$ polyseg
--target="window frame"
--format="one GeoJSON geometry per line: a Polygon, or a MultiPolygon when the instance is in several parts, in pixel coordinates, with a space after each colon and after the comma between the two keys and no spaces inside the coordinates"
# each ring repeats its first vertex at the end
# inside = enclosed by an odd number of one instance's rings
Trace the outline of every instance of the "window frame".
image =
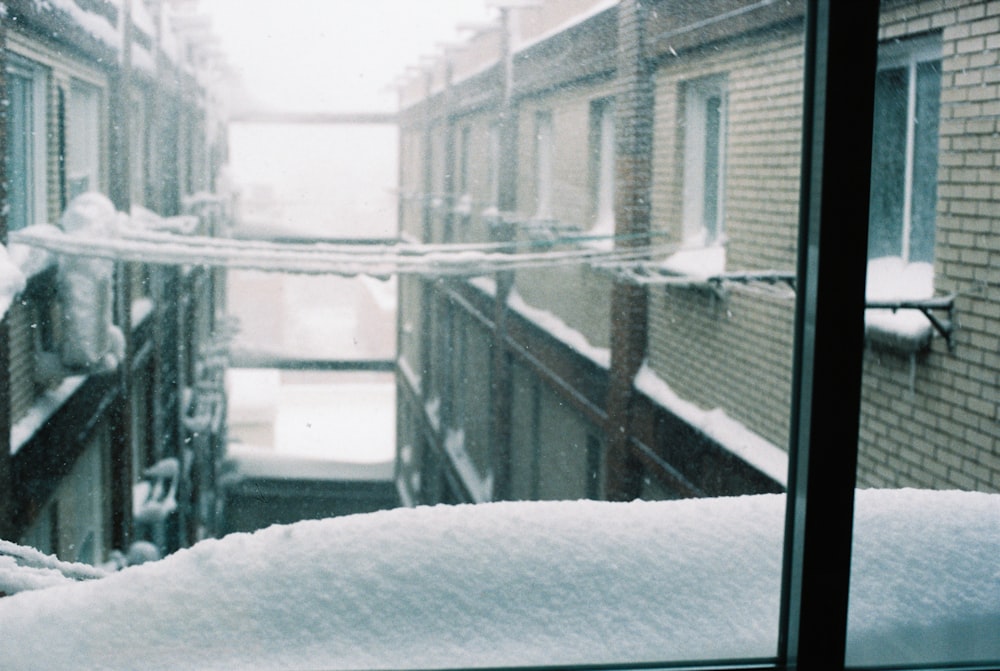
{"type": "Polygon", "coordinates": [[[843,669],[845,658],[864,349],[864,314],[875,75],[877,67],[879,2],[845,3],[834,0],[806,0],[802,159],[788,479],[778,659],[780,668],[843,669]],[[842,226],[844,221],[863,222],[857,226],[842,226]]]}

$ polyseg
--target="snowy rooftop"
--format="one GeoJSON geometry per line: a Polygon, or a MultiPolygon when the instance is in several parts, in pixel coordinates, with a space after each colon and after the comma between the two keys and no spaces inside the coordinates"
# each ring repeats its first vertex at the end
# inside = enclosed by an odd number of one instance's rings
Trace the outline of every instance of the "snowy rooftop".
{"type": "MultiPolygon", "coordinates": [[[[560,664],[773,656],[776,648],[784,503],[782,495],[649,503],[551,502],[405,509],[283,526],[204,542],[160,561],[130,568],[103,579],[62,585],[0,599],[0,653],[6,668],[206,669],[261,668],[409,668],[560,664]]],[[[850,618],[849,664],[1000,658],[1000,578],[1000,495],[951,492],[859,491],[850,618]]]]}

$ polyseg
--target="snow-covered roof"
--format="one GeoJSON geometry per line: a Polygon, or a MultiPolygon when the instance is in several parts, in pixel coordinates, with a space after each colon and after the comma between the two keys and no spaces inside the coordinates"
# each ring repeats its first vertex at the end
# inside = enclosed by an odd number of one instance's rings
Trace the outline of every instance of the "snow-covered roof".
{"type": "MultiPolygon", "coordinates": [[[[202,542],[163,560],[129,568],[104,578],[0,598],[1,648],[4,668],[203,669],[266,668],[426,668],[774,657],[777,642],[784,503],[782,494],[748,497],[624,503],[588,502],[510,503],[407,509],[299,523],[202,542]]],[[[858,492],[849,623],[849,664],[1000,658],[1000,579],[1000,495],[909,490],[858,492]]]]}

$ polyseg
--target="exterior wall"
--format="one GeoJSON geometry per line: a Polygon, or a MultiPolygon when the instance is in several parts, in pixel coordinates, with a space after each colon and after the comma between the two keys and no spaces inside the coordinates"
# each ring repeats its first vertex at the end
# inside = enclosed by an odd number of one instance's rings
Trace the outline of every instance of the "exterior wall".
{"type": "MultiPolygon", "coordinates": [[[[617,422],[624,349],[611,327],[645,330],[647,368],[679,396],[679,407],[636,386],[625,404],[630,491],[652,499],[782,490],[782,474],[753,460],[685,414],[687,406],[707,416],[719,408],[779,460],[788,443],[798,233],[802,140],[803,9],[790,4],[750,4],[729,15],[730,4],[663,2],[645,6],[646,57],[656,90],[650,121],[653,125],[651,215],[654,240],[672,248],[654,261],[669,269],[695,243],[685,222],[690,206],[691,144],[685,136],[698,131],[694,106],[706,88],[724,91],[719,203],[724,264],[710,273],[727,277],[654,279],[634,290],[648,307],[615,315],[614,275],[586,266],[517,270],[509,304],[476,279],[474,292],[451,280],[446,291],[465,298],[434,317],[452,323],[471,318],[483,327],[466,335],[491,347],[500,370],[510,370],[510,398],[492,404],[497,427],[509,419],[509,486],[503,495],[515,498],[594,495],[586,477],[608,483],[609,432],[617,422]],[[594,363],[594,347],[610,349],[610,365],[594,363]],[[732,276],[773,274],[768,282],[732,276]]],[[[863,393],[859,483],[866,486],[956,487],[994,491],[1000,488],[1000,360],[998,356],[1000,260],[997,220],[1000,115],[999,6],[985,2],[884,2],[883,52],[910,38],[941,37],[942,67],[934,264],[935,295],[955,294],[954,350],[939,336],[915,351],[887,341],[869,326],[863,393]]],[[[601,40],[604,47],[629,38],[628,22],[638,17],[636,5],[552,1],[535,10],[511,10],[522,31],[514,34],[513,87],[518,126],[516,215],[480,211],[493,203],[489,188],[491,127],[497,114],[483,90],[456,82],[446,107],[437,96],[410,109],[410,119],[419,127],[418,110],[432,117],[454,110],[455,136],[468,126],[469,156],[485,177],[471,179],[467,226],[458,241],[492,241],[491,220],[511,219],[519,242],[538,243],[589,229],[593,220],[591,102],[625,94],[634,72],[617,72],[591,40],[601,40]],[[551,207],[539,207],[537,118],[551,118],[551,207]],[[612,18],[619,23],[617,37],[609,33],[612,18]]],[[[435,482],[462,481],[433,427],[425,435],[427,453],[446,473],[435,482]]],[[[439,347],[437,368],[444,367],[450,342],[437,327],[422,332],[439,347]]],[[[621,199],[617,225],[645,203],[621,199]]],[[[453,373],[443,370],[439,387],[422,398],[441,398],[453,373]]],[[[619,179],[628,174],[630,156],[619,156],[619,179]]],[[[505,389],[494,380],[493,395],[505,389]]]]}
{"type": "MultiPolygon", "coordinates": [[[[536,221],[537,227],[555,226],[556,235],[586,235],[595,223],[595,199],[591,161],[591,104],[596,101],[613,99],[614,81],[603,81],[596,84],[571,85],[543,96],[526,99],[519,107],[519,133],[518,164],[523,167],[520,172],[518,200],[520,216],[530,223],[537,217],[535,119],[538,112],[549,112],[552,119],[551,211],[544,221],[536,221]]],[[[583,334],[592,346],[608,348],[610,337],[610,275],[583,265],[517,271],[515,289],[528,305],[550,311],[571,328],[583,334]]],[[[530,231],[521,238],[531,239],[530,231]]]]}
{"type": "MultiPolygon", "coordinates": [[[[653,215],[654,227],[667,233],[670,240],[682,240],[684,157],[684,94],[686,83],[710,76],[724,76],[728,93],[723,232],[727,271],[795,270],[802,98],[802,26],[791,26],[729,47],[666,60],[657,73],[653,215]]],[[[706,287],[650,289],[649,365],[682,397],[704,408],[721,408],[775,445],[787,449],[794,305],[791,291],[763,292],[735,286],[719,296],[706,287]]]]}
{"type": "Polygon", "coordinates": [[[650,340],[649,365],[683,398],[703,408],[720,408],[773,444],[787,450],[791,381],[792,332],[794,307],[791,296],[766,296],[735,288],[720,298],[710,290],[669,289],[656,292],[650,300],[650,340]]]}
{"type": "Polygon", "coordinates": [[[859,480],[867,486],[910,486],[997,491],[1000,487],[1000,352],[998,345],[1000,309],[996,288],[1000,282],[1000,229],[997,168],[1000,164],[1000,86],[997,33],[1000,28],[1000,5],[977,2],[955,2],[942,7],[935,3],[890,6],[883,19],[882,40],[896,40],[933,31],[942,37],[942,79],[934,280],[936,292],[956,294],[955,308],[958,325],[953,352],[937,337],[928,350],[914,354],[872,347],[865,362],[859,480]]]}
{"type": "Polygon", "coordinates": [[[109,446],[110,442],[106,428],[91,439],[67,476],[63,478],[34,523],[24,533],[19,542],[58,556],[62,560],[93,564],[103,561],[111,546],[110,530],[108,524],[110,509],[109,446]]]}
{"type": "MultiPolygon", "coordinates": [[[[219,363],[207,363],[216,330],[215,276],[197,268],[188,283],[160,281],[165,276],[129,265],[129,273],[116,287],[123,307],[114,318],[126,333],[126,352],[116,371],[101,373],[56,365],[63,332],[55,268],[37,269],[5,318],[5,338],[10,354],[2,384],[9,399],[9,436],[2,442],[13,484],[2,496],[0,528],[6,536],[34,544],[72,560],[103,562],[111,548],[126,549],[135,531],[132,524],[133,488],[147,467],[162,457],[181,457],[194,443],[182,424],[191,409],[182,404],[182,386],[199,387],[190,394],[201,402],[214,393],[211,381],[219,363]]],[[[43,133],[46,137],[44,211],[39,210],[36,223],[56,223],[75,188],[108,192],[118,209],[129,209],[129,193],[164,215],[177,214],[187,187],[202,189],[214,180],[207,156],[221,157],[224,148],[205,149],[209,130],[178,133],[181,126],[205,113],[203,94],[190,71],[163,57],[154,69],[140,63],[126,79],[114,51],[73,18],[84,16],[93,25],[104,20],[113,31],[119,9],[110,3],[80,3],[76,11],[16,0],[5,4],[5,55],[13,53],[37,65],[45,80],[43,133]],[[86,184],[72,181],[70,159],[87,154],[86,184]],[[83,84],[97,98],[91,108],[75,107],[74,94],[83,84]],[[123,103],[133,117],[133,139],[121,136],[123,103]],[[161,113],[155,129],[135,113],[152,108],[161,113]],[[93,129],[90,145],[80,139],[93,129]],[[122,83],[128,78],[134,83],[127,92],[122,83]]],[[[195,538],[194,491],[189,481],[182,486],[174,533],[164,549],[175,549],[195,538]]],[[[156,39],[138,30],[132,35],[148,49],[156,39]]],[[[134,11],[145,11],[144,5],[133,3],[134,11]]]]}

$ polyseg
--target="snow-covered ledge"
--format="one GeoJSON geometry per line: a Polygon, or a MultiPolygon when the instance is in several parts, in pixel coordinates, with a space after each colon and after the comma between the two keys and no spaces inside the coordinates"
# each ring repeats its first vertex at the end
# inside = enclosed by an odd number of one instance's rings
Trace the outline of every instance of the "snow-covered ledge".
{"type": "MultiPolygon", "coordinates": [[[[868,262],[866,285],[866,300],[870,302],[902,301],[928,299],[934,295],[934,280],[933,265],[925,262],[905,262],[901,257],[882,257],[873,259],[868,262]]],[[[867,309],[865,313],[865,323],[866,337],[871,343],[886,346],[904,353],[913,353],[928,348],[933,333],[933,327],[925,315],[918,310],[908,309],[893,310],[887,309],[867,309]]]]}
{"type": "Polygon", "coordinates": [[[661,406],[702,433],[745,462],[783,486],[787,485],[788,457],[786,452],[751,430],[744,424],[732,418],[721,408],[705,410],[682,398],[649,366],[648,362],[644,362],[635,379],[636,389],[661,406]]]}
{"type": "MultiPolygon", "coordinates": [[[[660,502],[520,502],[404,509],[293,524],[203,542],[160,561],[127,568],[106,578],[20,593],[0,600],[4,668],[200,669],[267,668],[452,668],[562,665],[773,657],[777,648],[785,503],[783,494],[660,502]]],[[[857,493],[847,660],[851,666],[906,664],[1000,659],[1000,585],[996,574],[1000,545],[1000,494],[914,490],[864,490],[857,493]]],[[[17,570],[0,562],[0,585],[17,570]]]]}

